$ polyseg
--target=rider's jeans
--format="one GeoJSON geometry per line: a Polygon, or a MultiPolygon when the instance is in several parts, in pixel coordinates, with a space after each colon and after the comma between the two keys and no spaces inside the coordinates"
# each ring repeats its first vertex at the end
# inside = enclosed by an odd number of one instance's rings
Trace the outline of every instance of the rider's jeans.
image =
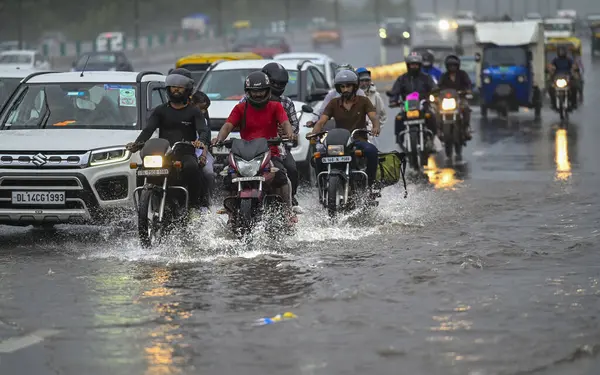
{"type": "Polygon", "coordinates": [[[205,193],[203,183],[203,176],[200,170],[197,157],[194,155],[181,155],[182,171],[182,177],[188,188],[189,194],[189,201],[191,206],[195,206],[198,202],[199,198],[204,196],[205,193]]]}
{"type": "Polygon", "coordinates": [[[365,141],[355,141],[356,146],[363,151],[364,156],[367,161],[367,168],[366,172],[368,176],[370,186],[375,182],[378,164],[378,150],[375,145],[365,141]]]}

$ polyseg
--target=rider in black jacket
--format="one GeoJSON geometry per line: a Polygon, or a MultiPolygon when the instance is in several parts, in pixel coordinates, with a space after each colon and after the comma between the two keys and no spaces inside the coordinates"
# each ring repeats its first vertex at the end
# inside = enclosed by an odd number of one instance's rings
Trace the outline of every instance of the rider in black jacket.
{"type": "MultiPolygon", "coordinates": [[[[452,89],[469,93],[471,92],[472,84],[470,77],[465,71],[460,69],[460,64],[461,62],[458,56],[454,55],[450,55],[446,57],[445,62],[446,72],[444,72],[440,78],[439,85],[439,90],[452,89]]],[[[468,107],[468,103],[464,102],[461,108],[465,129],[465,136],[466,140],[470,140],[472,138],[470,124],[470,108],[468,107]]]]}
{"type": "MultiPolygon", "coordinates": [[[[389,94],[390,98],[390,107],[405,99],[407,95],[413,92],[418,92],[421,100],[426,100],[426,110],[428,110],[429,96],[437,87],[432,77],[421,70],[423,61],[422,56],[416,52],[412,52],[405,60],[407,67],[407,72],[397,78],[389,94]]],[[[435,120],[435,116],[431,116],[427,123],[427,125],[434,135],[437,134],[437,125],[435,120]]],[[[396,121],[395,128],[395,134],[400,133],[404,127],[401,121],[396,121]]]]}

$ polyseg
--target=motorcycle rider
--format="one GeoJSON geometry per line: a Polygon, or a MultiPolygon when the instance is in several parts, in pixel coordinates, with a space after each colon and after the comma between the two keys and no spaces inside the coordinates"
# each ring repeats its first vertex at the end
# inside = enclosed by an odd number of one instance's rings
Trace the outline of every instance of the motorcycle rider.
{"type": "MultiPolygon", "coordinates": [[[[375,85],[371,79],[371,72],[365,68],[361,67],[356,70],[359,80],[359,88],[363,90],[367,96],[371,101],[375,108],[378,116],[380,125],[381,130],[387,119],[387,115],[386,111],[385,104],[375,85]]],[[[376,146],[378,146],[377,138],[375,137],[369,136],[369,142],[373,143],[376,146]]],[[[368,127],[370,131],[372,128],[372,124],[369,120],[368,127]]]]}
{"type": "MultiPolygon", "coordinates": [[[[148,123],[134,142],[127,144],[127,149],[133,152],[140,150],[145,142],[152,137],[153,133],[158,129],[160,138],[168,140],[171,146],[179,141],[191,141],[197,149],[210,142],[210,131],[207,127],[206,121],[201,111],[190,103],[194,82],[189,71],[182,68],[173,69],[164,82],[167,90],[168,102],[160,105],[155,108],[150,116],[148,123]]],[[[190,196],[190,207],[209,207],[207,191],[196,155],[181,155],[182,171],[182,177],[189,190],[190,196]]]]}
{"type": "MultiPolygon", "coordinates": [[[[344,128],[350,131],[367,128],[365,113],[371,121],[373,125],[371,133],[376,137],[380,134],[380,125],[376,110],[370,100],[366,97],[357,95],[358,87],[358,78],[357,74],[350,70],[343,70],[336,74],[334,81],[335,86],[340,96],[332,99],[315,125],[312,133],[307,134],[305,138],[310,139],[313,134],[319,133],[330,118],[335,118],[336,128],[344,128]]],[[[375,145],[368,142],[366,138],[359,139],[354,142],[358,148],[362,150],[367,160],[367,172],[369,187],[374,184],[376,177],[378,162],[378,151],[375,145]]],[[[318,172],[320,168],[320,163],[316,163],[318,172]]]]}
{"type": "MultiPolygon", "coordinates": [[[[259,138],[271,139],[278,137],[280,125],[286,138],[292,138],[294,135],[292,127],[282,104],[278,101],[271,100],[271,93],[272,87],[269,77],[260,70],[249,74],[245,80],[244,89],[247,100],[235,106],[216,138],[211,141],[213,145],[225,140],[234,129],[240,129],[240,138],[248,141],[259,138]]],[[[284,164],[280,156],[279,147],[271,145],[272,161],[277,171],[272,181],[272,187],[280,190],[282,199],[291,210],[291,193],[284,164]]],[[[231,174],[224,181],[225,189],[231,191],[235,188],[231,181],[231,174]]],[[[291,219],[295,221],[295,217],[290,215],[291,219]]]]}
{"type": "MultiPolygon", "coordinates": [[[[469,93],[471,92],[472,84],[468,73],[461,69],[460,68],[461,61],[459,57],[455,55],[448,55],[445,59],[446,72],[444,72],[440,78],[439,85],[439,90],[452,89],[469,93]]],[[[470,116],[471,110],[468,106],[468,104],[465,100],[462,104],[461,109],[465,130],[465,140],[472,140],[472,131],[470,125],[470,116]]]]}
{"type": "MultiPolygon", "coordinates": [[[[202,173],[204,174],[204,178],[207,185],[207,193],[209,194],[209,198],[213,196],[214,190],[215,175],[214,170],[214,158],[207,148],[205,148],[199,158],[199,164],[202,168],[202,173]]],[[[206,94],[199,90],[196,90],[191,97],[192,104],[198,108],[202,112],[205,117],[207,127],[210,132],[210,119],[208,113],[208,109],[210,105],[210,100],[206,94]]]]}
{"type": "MultiPolygon", "coordinates": [[[[390,97],[389,103],[390,107],[397,106],[400,101],[404,101],[409,94],[413,92],[418,92],[421,100],[426,100],[425,105],[425,110],[431,112],[428,99],[431,92],[437,87],[432,77],[421,70],[423,62],[422,56],[416,52],[412,52],[406,57],[405,62],[407,66],[407,72],[397,78],[393,85],[392,90],[388,93],[390,97]]],[[[434,137],[438,135],[438,130],[435,118],[432,112],[432,116],[426,121],[426,125],[434,135],[434,137]]],[[[400,132],[404,130],[404,123],[400,120],[395,121],[395,135],[397,136],[400,132]]]]}
{"type": "Polygon", "coordinates": [[[423,60],[422,67],[422,71],[427,74],[433,77],[435,83],[439,83],[441,75],[442,75],[442,71],[434,66],[435,61],[435,57],[432,50],[427,50],[422,56],[423,60]]]}
{"type": "MultiPolygon", "coordinates": [[[[549,93],[551,100],[552,109],[556,110],[556,91],[553,83],[557,74],[567,75],[571,77],[575,77],[575,69],[577,65],[574,62],[567,54],[567,48],[563,46],[559,46],[557,49],[557,57],[554,58],[551,63],[551,77],[552,83],[549,87],[549,93]]],[[[577,84],[573,81],[569,88],[569,96],[572,109],[577,109],[577,84]]]]}
{"type": "MultiPolygon", "coordinates": [[[[267,64],[262,68],[262,72],[266,74],[270,81],[271,85],[271,92],[272,100],[279,101],[285,110],[293,130],[295,140],[299,132],[299,124],[294,103],[289,97],[283,95],[289,80],[289,74],[285,68],[280,64],[276,62],[272,62],[267,64]]],[[[290,150],[285,150],[285,154],[281,156],[287,173],[287,175],[292,185],[292,204],[298,212],[302,210],[298,207],[296,196],[299,181],[299,177],[296,162],[290,150]]],[[[240,103],[244,103],[247,99],[247,96],[241,99],[240,103]]]]}

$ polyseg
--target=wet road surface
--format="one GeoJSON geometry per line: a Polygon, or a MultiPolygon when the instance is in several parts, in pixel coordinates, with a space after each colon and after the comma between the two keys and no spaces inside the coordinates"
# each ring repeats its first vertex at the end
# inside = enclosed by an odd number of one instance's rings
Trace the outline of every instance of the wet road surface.
{"type": "MultiPolygon", "coordinates": [[[[573,117],[568,129],[556,129],[557,115],[544,109],[542,124],[533,123],[531,113],[512,114],[510,123],[492,118],[486,122],[473,115],[474,138],[464,152],[468,168],[457,175],[450,169],[438,170],[429,186],[410,183],[408,200],[402,199],[400,187],[385,188],[381,206],[370,213],[346,217],[338,224],[329,224],[312,191],[301,192],[301,205],[305,208],[295,236],[271,243],[259,232],[251,244],[242,244],[229,238],[219,216],[196,221],[187,233],[170,239],[166,245],[147,252],[138,246],[131,222],[103,228],[60,227],[52,234],[25,228],[0,227],[0,374],[149,374],[411,374],[600,374],[599,279],[600,163],[598,109],[594,106],[600,99],[598,68],[586,61],[586,103],[573,117]],[[268,326],[252,326],[255,319],[292,311],[298,318],[268,326]]],[[[368,64],[378,48],[375,40],[349,47],[334,58],[357,65],[368,64]]],[[[392,149],[392,121],[385,125],[380,150],[392,149]]]]}

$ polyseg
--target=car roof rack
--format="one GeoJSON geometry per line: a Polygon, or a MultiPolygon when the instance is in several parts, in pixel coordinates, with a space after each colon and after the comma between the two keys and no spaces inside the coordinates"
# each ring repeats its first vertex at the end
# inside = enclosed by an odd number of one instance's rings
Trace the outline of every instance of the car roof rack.
{"type": "Polygon", "coordinates": [[[298,70],[302,70],[302,68],[304,65],[304,64],[308,63],[312,64],[312,62],[313,61],[306,59],[302,61],[297,64],[297,66],[298,70]]]}
{"type": "Polygon", "coordinates": [[[154,71],[143,71],[139,73],[136,78],[136,82],[141,82],[142,78],[147,75],[164,75],[163,73],[154,71]]]}
{"type": "Polygon", "coordinates": [[[35,72],[30,74],[24,78],[21,82],[27,82],[32,78],[36,76],[53,73],[61,73],[58,71],[41,71],[39,72],[35,72]]]}

